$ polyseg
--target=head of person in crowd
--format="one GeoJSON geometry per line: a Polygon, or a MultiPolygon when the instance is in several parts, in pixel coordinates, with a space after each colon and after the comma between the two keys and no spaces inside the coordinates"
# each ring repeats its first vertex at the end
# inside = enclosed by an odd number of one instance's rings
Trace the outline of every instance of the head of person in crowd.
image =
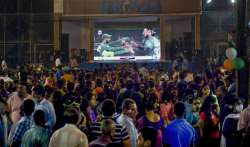
{"type": "Polygon", "coordinates": [[[207,97],[204,101],[201,107],[200,112],[203,112],[209,115],[210,115],[211,109],[211,108],[215,103],[216,105],[216,101],[215,97],[210,95],[210,96],[207,97]]]}
{"type": "Polygon", "coordinates": [[[7,90],[9,93],[12,93],[16,91],[17,89],[17,85],[15,81],[13,83],[9,83],[7,90]]]}
{"type": "Polygon", "coordinates": [[[33,97],[35,100],[35,101],[39,102],[43,100],[45,96],[45,90],[43,86],[39,85],[38,85],[34,87],[32,91],[33,91],[33,97]]]}
{"type": "Polygon", "coordinates": [[[103,83],[101,79],[99,78],[97,79],[96,80],[96,87],[102,87],[103,85],[103,83]]]}
{"type": "Polygon", "coordinates": [[[153,90],[155,87],[155,82],[152,80],[150,80],[147,82],[149,89],[153,90]]]}
{"type": "Polygon", "coordinates": [[[72,124],[77,125],[79,123],[80,119],[80,114],[78,110],[74,108],[69,108],[65,110],[64,115],[64,120],[66,124],[72,124]]]}
{"type": "Polygon", "coordinates": [[[199,112],[201,107],[201,103],[199,99],[198,98],[193,100],[192,109],[193,112],[199,112]]]}
{"type": "Polygon", "coordinates": [[[112,138],[115,134],[116,125],[114,121],[111,119],[104,119],[101,123],[101,131],[104,136],[110,137],[111,140],[112,138]]]}
{"type": "Polygon", "coordinates": [[[152,102],[146,102],[145,107],[145,112],[146,114],[150,112],[154,112],[156,108],[154,103],[152,102]]]}
{"type": "Polygon", "coordinates": [[[95,93],[98,94],[102,93],[103,91],[103,83],[101,79],[99,77],[96,81],[96,86],[95,93]]]}
{"type": "Polygon", "coordinates": [[[200,86],[197,88],[201,88],[199,87],[201,86],[204,84],[204,80],[203,79],[200,75],[196,75],[194,79],[194,82],[196,86],[200,86]]]}
{"type": "Polygon", "coordinates": [[[138,140],[138,147],[154,147],[156,145],[158,132],[157,131],[155,128],[149,127],[145,127],[141,129],[140,134],[138,140]]]}
{"type": "Polygon", "coordinates": [[[75,83],[71,82],[68,82],[67,85],[67,92],[70,93],[74,92],[75,87],[75,83]]]}
{"type": "Polygon", "coordinates": [[[244,107],[241,99],[239,99],[239,98],[235,100],[233,108],[234,108],[233,112],[236,113],[241,113],[242,112],[244,107]]]}
{"type": "Polygon", "coordinates": [[[31,116],[34,111],[35,107],[35,104],[33,100],[29,99],[28,99],[26,100],[25,100],[21,106],[21,114],[24,116],[31,116]]]}
{"type": "Polygon", "coordinates": [[[161,96],[161,100],[163,103],[167,103],[172,102],[172,97],[173,99],[172,93],[171,95],[170,91],[163,91],[162,95],[161,96]]]}
{"type": "Polygon", "coordinates": [[[216,96],[221,100],[224,98],[227,93],[227,91],[225,87],[223,86],[219,86],[216,91],[216,96]]]}
{"type": "Polygon", "coordinates": [[[47,100],[54,101],[52,100],[53,98],[54,89],[53,88],[49,86],[45,86],[45,97],[47,100]]]}
{"type": "Polygon", "coordinates": [[[27,90],[25,85],[19,85],[17,91],[18,89],[17,93],[18,91],[18,96],[22,99],[26,98],[27,94],[27,90]]]}
{"type": "Polygon", "coordinates": [[[177,119],[183,119],[185,115],[185,111],[186,109],[185,104],[181,102],[177,102],[174,107],[174,112],[176,116],[177,119]]]}
{"type": "Polygon", "coordinates": [[[103,101],[102,104],[101,109],[103,117],[108,117],[112,118],[113,116],[116,112],[116,105],[114,101],[110,99],[107,99],[103,101]]]}
{"type": "Polygon", "coordinates": [[[130,99],[125,99],[122,104],[122,113],[127,116],[133,119],[134,120],[136,120],[136,117],[138,113],[137,108],[137,106],[134,100],[130,99]]]}
{"type": "Polygon", "coordinates": [[[93,85],[91,80],[87,80],[86,83],[86,88],[90,90],[94,89],[93,88],[93,85]]]}
{"type": "Polygon", "coordinates": [[[212,92],[209,86],[210,85],[205,84],[202,88],[201,94],[202,92],[202,97],[206,98],[207,97],[212,94],[212,92]]]}
{"type": "Polygon", "coordinates": [[[58,89],[64,89],[65,83],[66,82],[62,79],[58,80],[56,84],[58,89]]]}
{"type": "Polygon", "coordinates": [[[133,89],[134,85],[134,82],[131,80],[127,80],[126,85],[127,90],[129,90],[133,89]]]}
{"type": "Polygon", "coordinates": [[[148,102],[150,102],[154,104],[155,106],[156,109],[157,107],[159,103],[158,104],[159,100],[157,94],[154,92],[152,92],[148,94],[148,102]]]}
{"type": "Polygon", "coordinates": [[[187,89],[184,94],[184,101],[189,102],[187,103],[192,104],[195,97],[194,96],[193,90],[191,89],[187,89]]]}
{"type": "Polygon", "coordinates": [[[235,76],[234,78],[233,74],[228,74],[230,75],[226,75],[224,78],[224,82],[226,87],[229,88],[230,85],[235,82],[235,76]]]}
{"type": "Polygon", "coordinates": [[[34,113],[33,117],[34,121],[34,123],[38,126],[45,127],[45,123],[46,123],[45,119],[45,115],[44,111],[40,110],[36,110],[34,113]]]}

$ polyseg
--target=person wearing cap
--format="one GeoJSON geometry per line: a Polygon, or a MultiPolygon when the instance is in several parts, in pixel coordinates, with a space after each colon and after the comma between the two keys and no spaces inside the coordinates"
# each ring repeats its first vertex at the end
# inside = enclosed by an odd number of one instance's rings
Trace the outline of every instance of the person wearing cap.
{"type": "Polygon", "coordinates": [[[107,34],[103,34],[102,39],[102,41],[100,45],[98,46],[97,51],[98,52],[102,55],[101,56],[105,57],[109,57],[118,56],[131,53],[131,51],[130,51],[124,47],[112,47],[110,41],[111,43],[111,39],[112,35],[107,34]]]}

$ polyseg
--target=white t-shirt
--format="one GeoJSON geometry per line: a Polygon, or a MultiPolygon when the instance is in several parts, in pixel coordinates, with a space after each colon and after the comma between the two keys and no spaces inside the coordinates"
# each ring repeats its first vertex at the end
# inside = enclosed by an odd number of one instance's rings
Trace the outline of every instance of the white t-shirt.
{"type": "Polygon", "coordinates": [[[55,63],[56,67],[60,66],[61,64],[61,62],[59,58],[56,58],[55,63]]]}

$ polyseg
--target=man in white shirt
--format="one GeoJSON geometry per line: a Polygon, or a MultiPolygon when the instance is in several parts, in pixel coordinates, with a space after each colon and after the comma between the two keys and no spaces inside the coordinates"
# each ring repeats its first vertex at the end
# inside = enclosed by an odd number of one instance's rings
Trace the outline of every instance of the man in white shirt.
{"type": "Polygon", "coordinates": [[[138,136],[138,132],[135,126],[134,122],[138,113],[137,108],[137,106],[134,100],[130,99],[126,99],[123,101],[122,108],[122,114],[117,118],[117,122],[127,127],[129,135],[131,139],[131,147],[137,147],[137,141],[139,134],[138,136]]]}
{"type": "Polygon", "coordinates": [[[60,58],[56,58],[55,63],[56,68],[57,67],[61,66],[61,63],[60,58]]]}
{"type": "Polygon", "coordinates": [[[73,108],[68,108],[64,113],[64,118],[66,122],[66,125],[60,129],[55,132],[52,136],[50,140],[49,147],[88,147],[88,140],[85,134],[79,129],[76,126],[79,121],[80,114],[79,114],[78,110],[77,110],[73,108]]]}

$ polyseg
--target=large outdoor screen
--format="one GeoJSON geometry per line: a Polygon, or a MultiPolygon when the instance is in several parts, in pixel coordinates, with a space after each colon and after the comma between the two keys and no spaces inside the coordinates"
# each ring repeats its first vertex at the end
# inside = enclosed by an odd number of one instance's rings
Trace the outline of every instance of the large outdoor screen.
{"type": "Polygon", "coordinates": [[[96,28],[94,38],[94,61],[121,61],[125,60],[125,61],[129,60],[133,61],[144,60],[160,60],[161,56],[160,33],[159,27],[137,27],[117,28],[111,27],[113,28],[96,28]]]}

